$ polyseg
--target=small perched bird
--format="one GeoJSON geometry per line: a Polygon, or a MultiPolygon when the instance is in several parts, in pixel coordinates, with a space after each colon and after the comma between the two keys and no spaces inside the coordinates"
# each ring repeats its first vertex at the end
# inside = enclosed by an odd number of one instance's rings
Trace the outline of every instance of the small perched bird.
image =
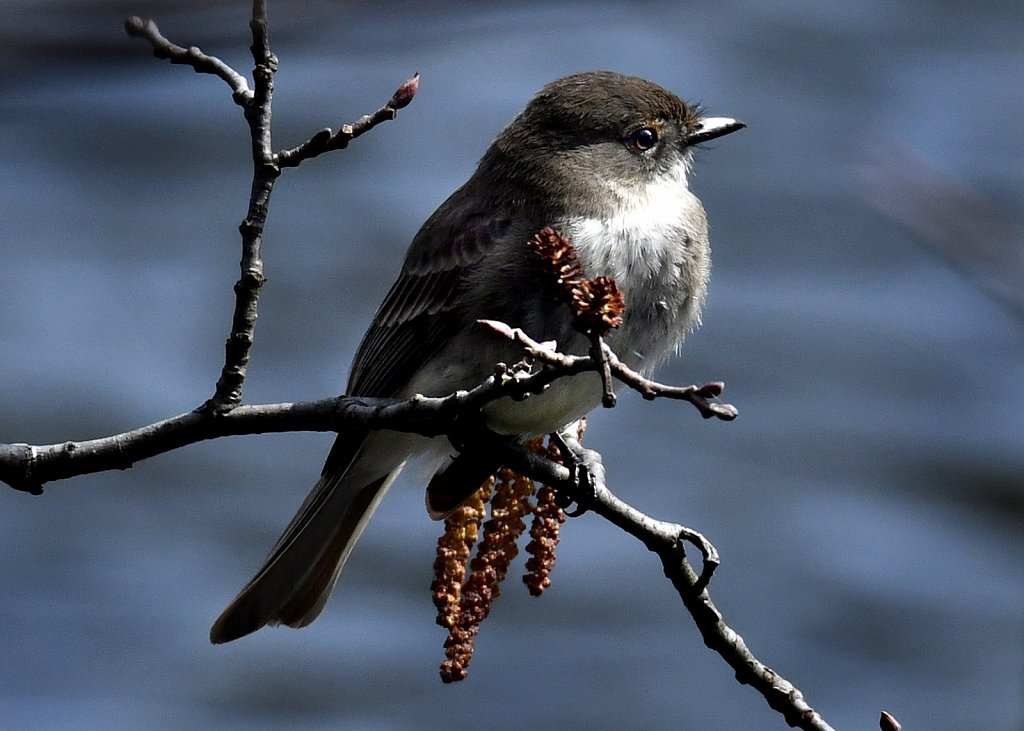
{"type": "MultiPolygon", "coordinates": [[[[412,240],[399,275],[376,314],[354,358],[347,394],[370,397],[442,396],[483,382],[499,362],[512,363],[523,358],[518,346],[476,322],[487,318],[521,328],[538,341],[555,341],[562,352],[587,354],[590,342],[573,327],[569,309],[539,286],[526,242],[545,226],[561,231],[574,246],[587,277],[613,277],[625,298],[624,320],[606,339],[626,365],[648,375],[674,351],[699,322],[709,274],[710,256],[705,210],[687,186],[694,146],[743,128],[734,119],[702,117],[700,111],[651,81],[610,72],[589,72],[563,78],[546,85],[493,141],[471,178],[434,212],[412,240]]],[[[427,451],[444,457],[451,448],[444,439],[351,427],[337,437],[320,478],[258,572],[211,627],[211,642],[229,642],[267,625],[307,626],[320,614],[359,535],[409,457],[427,451]]],[[[499,432],[525,438],[550,433],[580,418],[600,402],[602,391],[597,375],[590,373],[556,381],[543,393],[521,401],[502,399],[485,407],[487,426],[499,432]]],[[[432,517],[442,517],[471,495],[499,465],[479,454],[471,459],[442,462],[428,488],[427,507],[432,517]]]]}

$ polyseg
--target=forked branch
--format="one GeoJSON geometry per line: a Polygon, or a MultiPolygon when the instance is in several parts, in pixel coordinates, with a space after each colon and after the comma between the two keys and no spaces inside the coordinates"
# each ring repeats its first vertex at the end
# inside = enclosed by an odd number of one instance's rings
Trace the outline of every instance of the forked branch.
{"type": "Polygon", "coordinates": [[[251,24],[254,84],[219,59],[194,47],[184,48],[166,39],[152,20],[128,18],[126,32],[149,43],[157,57],[223,79],[249,123],[254,167],[249,208],[240,226],[242,238],[241,277],[235,285],[236,300],[224,363],[213,397],[192,412],[109,437],[50,445],[0,444],[0,480],[16,489],[39,494],[47,482],[99,471],[128,468],[135,462],[200,441],[230,435],[293,431],[343,431],[353,424],[436,436],[457,433],[460,445],[466,450],[490,450],[510,468],[569,495],[583,510],[595,512],[640,540],[661,559],[666,574],[697,625],[707,646],[720,654],[735,671],[739,681],[754,686],[791,726],[822,731],[830,728],[794,686],[756,659],[711,601],[706,588],[720,559],[713,545],[699,533],[681,525],[654,520],[615,497],[607,488],[599,457],[568,437],[559,437],[565,466],[524,449],[520,441],[480,428],[467,433],[459,428],[497,398],[521,398],[543,391],[552,381],[590,370],[604,374],[606,406],[614,404],[613,378],[646,397],[688,400],[706,418],[735,419],[736,408],[716,401],[723,388],[721,383],[676,387],[653,382],[625,366],[602,338],[622,311],[608,282],[567,280],[569,298],[586,300],[598,317],[588,332],[592,345],[590,356],[569,356],[534,340],[511,325],[489,321],[484,324],[521,345],[533,365],[499,368],[478,387],[439,398],[416,397],[405,401],[341,397],[301,404],[241,405],[243,385],[253,343],[259,293],[264,281],[261,247],[271,193],[281,171],[329,151],[344,149],[351,141],[395,116],[417,94],[418,74],[404,83],[380,109],[334,131],[324,127],[298,146],[273,152],[270,126],[276,58],[270,51],[266,0],[254,0],[251,24]],[[698,574],[687,561],[686,543],[701,551],[703,569],[698,574]]]}

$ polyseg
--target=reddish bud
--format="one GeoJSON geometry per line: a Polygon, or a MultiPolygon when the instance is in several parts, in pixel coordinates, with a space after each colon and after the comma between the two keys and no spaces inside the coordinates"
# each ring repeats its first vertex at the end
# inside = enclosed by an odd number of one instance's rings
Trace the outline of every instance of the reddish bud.
{"type": "Polygon", "coordinates": [[[902,727],[900,723],[889,713],[886,711],[882,711],[879,726],[882,731],[901,731],[902,727]]]}
{"type": "Polygon", "coordinates": [[[392,97],[387,106],[395,110],[404,108],[409,105],[418,91],[419,79],[419,74],[417,71],[412,77],[401,85],[392,97]]]}

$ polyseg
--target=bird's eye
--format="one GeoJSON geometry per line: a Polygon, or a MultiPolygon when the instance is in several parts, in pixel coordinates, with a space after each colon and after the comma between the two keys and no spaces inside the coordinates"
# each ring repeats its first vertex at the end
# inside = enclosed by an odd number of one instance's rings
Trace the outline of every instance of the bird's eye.
{"type": "Polygon", "coordinates": [[[637,129],[630,133],[627,141],[630,148],[639,152],[643,152],[652,149],[657,143],[659,138],[658,131],[654,128],[649,126],[645,126],[637,129]]]}

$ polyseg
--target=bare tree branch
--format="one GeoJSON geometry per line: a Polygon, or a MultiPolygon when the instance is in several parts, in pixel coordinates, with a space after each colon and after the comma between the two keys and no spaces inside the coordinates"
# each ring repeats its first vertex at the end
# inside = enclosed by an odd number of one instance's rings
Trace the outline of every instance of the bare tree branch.
{"type": "Polygon", "coordinates": [[[304,161],[329,151],[345,149],[352,140],[364,134],[383,122],[392,120],[396,118],[398,110],[408,105],[418,90],[419,74],[417,73],[399,87],[388,102],[371,115],[365,115],[353,123],[342,125],[337,133],[328,128],[322,129],[297,147],[280,151],[276,156],[276,162],[281,168],[298,166],[304,161]]]}
{"type": "Polygon", "coordinates": [[[810,731],[831,731],[832,727],[805,701],[802,694],[795,686],[755,657],[738,633],[728,626],[706,590],[706,584],[718,562],[718,552],[701,534],[683,526],[653,519],[616,497],[606,486],[603,467],[596,452],[584,449],[578,441],[565,435],[558,435],[563,457],[570,460],[566,467],[527,450],[515,449],[508,440],[485,430],[477,430],[468,437],[472,449],[487,449],[500,456],[510,468],[569,494],[582,505],[640,540],[661,559],[666,577],[671,581],[698,628],[706,645],[720,655],[735,671],[738,680],[755,688],[766,700],[771,708],[782,714],[788,725],[810,731]],[[684,543],[692,543],[701,551],[705,564],[701,574],[697,574],[687,560],[684,543]]]}
{"type": "Polygon", "coordinates": [[[281,170],[328,151],[345,148],[350,141],[390,119],[415,96],[419,75],[404,83],[383,107],[336,132],[323,128],[299,146],[273,154],[271,140],[271,109],[277,60],[270,51],[265,0],[254,0],[251,24],[254,88],[222,61],[195,48],[183,48],[168,41],[153,22],[129,17],[125,28],[130,35],[148,40],[156,56],[223,79],[231,88],[234,101],[243,108],[250,130],[254,169],[248,213],[240,228],[242,236],[241,277],[235,286],[236,301],[223,369],[214,396],[194,411],[106,438],[46,445],[0,444],[0,479],[16,489],[39,494],[47,482],[110,469],[127,469],[138,461],[197,442],[223,436],[288,431],[339,431],[353,422],[374,429],[391,429],[432,436],[445,435],[462,450],[487,450],[513,470],[551,486],[578,503],[581,512],[592,511],[639,539],[662,560],[664,571],[696,623],[707,646],[720,654],[736,672],[737,679],[757,689],[791,726],[824,731],[831,728],[804,700],[798,689],[755,658],[740,636],[726,624],[706,591],[720,558],[714,546],[700,533],[681,525],[654,520],[618,499],[608,490],[599,456],[565,435],[556,436],[565,466],[525,449],[519,439],[494,433],[484,425],[480,409],[497,398],[523,398],[542,391],[554,380],[591,370],[602,374],[604,405],[615,405],[612,377],[640,393],[645,399],[668,398],[690,401],[705,418],[735,419],[736,408],[716,401],[724,386],[716,382],[676,388],[651,381],[623,364],[599,334],[592,337],[589,357],[563,354],[502,322],[481,322],[522,346],[529,357],[526,363],[511,367],[499,364],[493,375],[475,388],[440,398],[416,397],[406,400],[341,397],[296,404],[241,405],[242,389],[253,340],[259,292],[264,281],[261,249],[270,196],[281,170]],[[702,555],[702,573],[695,572],[684,553],[686,543],[696,546],[702,555]]]}
{"type": "Polygon", "coordinates": [[[131,16],[125,20],[125,29],[129,36],[146,39],[153,47],[155,57],[168,60],[173,64],[189,65],[198,73],[214,74],[224,80],[232,90],[234,102],[244,107],[252,103],[253,93],[248,87],[247,79],[218,58],[204,54],[198,47],[193,46],[186,49],[171,42],[161,34],[155,22],[150,19],[144,20],[137,16],[131,16]]]}
{"type": "Polygon", "coordinates": [[[591,344],[589,355],[598,365],[598,372],[601,378],[602,386],[602,407],[607,408],[614,408],[617,400],[612,381],[612,374],[611,365],[608,355],[609,351],[606,347],[602,335],[594,331],[590,336],[591,344]]]}
{"type": "Polygon", "coordinates": [[[601,358],[566,355],[534,340],[521,330],[496,321],[482,320],[481,323],[523,346],[528,354],[539,361],[559,368],[568,374],[589,370],[603,371],[606,363],[611,375],[638,392],[646,399],[666,398],[688,401],[698,409],[704,418],[712,417],[731,422],[739,413],[733,405],[711,400],[721,395],[724,389],[723,382],[709,382],[700,386],[692,385],[683,387],[669,386],[647,379],[621,362],[607,344],[600,340],[601,358]]]}
{"type": "Polygon", "coordinates": [[[356,421],[428,434],[436,433],[445,407],[445,399],[415,399],[407,401],[388,399],[358,399],[341,396],[312,402],[256,405],[240,405],[228,412],[220,413],[199,409],[129,431],[103,438],[46,445],[0,444],[0,480],[14,488],[34,494],[42,494],[44,483],[80,475],[131,467],[137,462],[202,441],[227,436],[300,431],[343,431],[346,426],[356,421]]]}
{"type": "MultiPolygon", "coordinates": [[[[772,708],[782,713],[790,725],[820,731],[830,728],[806,702],[794,686],[755,658],[738,634],[727,625],[705,590],[719,561],[718,551],[702,534],[684,526],[655,520],[617,498],[607,487],[599,455],[562,434],[558,436],[568,467],[544,458],[524,448],[516,438],[499,435],[473,421],[472,428],[462,428],[469,413],[477,412],[484,403],[508,395],[523,384],[495,376],[471,391],[459,392],[443,398],[416,397],[405,401],[341,397],[299,404],[243,405],[222,414],[198,410],[107,438],[48,445],[0,444],[0,478],[15,488],[39,494],[44,482],[104,470],[129,468],[134,462],[201,441],[223,436],[295,431],[343,431],[347,424],[357,422],[376,428],[398,429],[430,436],[445,433],[458,435],[456,441],[466,450],[487,450],[513,469],[568,494],[581,505],[641,540],[663,563],[664,570],[697,625],[707,646],[717,652],[735,669],[739,680],[759,690],[772,708]],[[703,556],[703,569],[699,576],[686,559],[684,543],[695,545],[703,556]]],[[[550,378],[545,371],[525,378],[550,378]]]]}
{"type": "Polygon", "coordinates": [[[250,132],[253,166],[250,201],[246,216],[239,226],[242,242],[239,280],[234,285],[235,300],[230,333],[225,343],[225,359],[213,396],[200,408],[217,413],[226,413],[241,403],[243,386],[254,340],[260,290],[265,282],[262,257],[262,245],[269,204],[274,185],[283,167],[295,167],[304,160],[328,151],[344,149],[350,141],[386,120],[395,118],[397,110],[411,103],[418,87],[418,74],[400,86],[385,106],[332,134],[329,129],[320,130],[299,147],[274,155],[272,148],[271,124],[274,81],[278,61],[270,48],[266,0],[254,0],[251,21],[254,90],[250,91],[246,79],[218,58],[205,54],[196,47],[184,48],[173,43],[161,34],[155,22],[134,16],[126,20],[125,27],[128,34],[148,41],[153,47],[155,56],[175,64],[189,65],[198,73],[213,74],[225,80],[231,88],[233,100],[242,107],[250,132]]]}
{"type": "Polygon", "coordinates": [[[250,25],[252,36],[251,52],[254,62],[253,75],[255,90],[252,100],[244,108],[244,115],[250,130],[253,175],[249,205],[246,216],[239,227],[242,241],[239,279],[234,286],[235,300],[230,333],[225,343],[225,361],[213,395],[204,405],[203,409],[218,413],[228,411],[241,403],[242,390],[255,336],[259,294],[265,281],[262,257],[262,245],[271,194],[280,171],[272,161],[271,123],[274,74],[277,69],[277,58],[270,52],[267,28],[267,13],[266,0],[255,0],[250,25]]]}
{"type": "Polygon", "coordinates": [[[563,455],[572,455],[577,464],[584,464],[591,477],[592,492],[586,499],[586,507],[638,539],[661,559],[666,577],[670,580],[700,631],[706,645],[720,655],[736,672],[737,681],[750,685],[763,695],[770,706],[782,714],[789,726],[818,731],[828,731],[832,729],[817,712],[807,704],[799,690],[776,672],[759,661],[748,648],[740,635],[727,625],[705,588],[719,562],[717,550],[699,533],[681,525],[656,520],[647,516],[618,498],[607,488],[599,455],[592,450],[585,450],[575,438],[562,435],[563,455]],[[694,544],[702,553],[704,566],[700,576],[694,571],[686,556],[684,543],[694,544]]]}
{"type": "MultiPolygon", "coordinates": [[[[139,461],[201,441],[227,436],[298,431],[343,431],[346,426],[357,423],[365,427],[416,433],[426,436],[449,435],[460,445],[466,445],[482,420],[481,409],[490,402],[506,397],[519,400],[541,392],[555,380],[586,371],[601,370],[600,361],[555,353],[562,361],[531,370],[527,362],[512,368],[499,363],[494,374],[474,388],[442,397],[417,396],[407,400],[340,396],[311,402],[237,406],[229,411],[220,412],[203,407],[178,416],[107,437],[48,445],[0,444],[0,480],[21,491],[40,495],[46,482],[113,469],[127,469],[139,461]]],[[[511,328],[501,323],[490,323],[492,327],[511,328]]],[[[654,383],[659,390],[673,388],[654,383]]]]}

